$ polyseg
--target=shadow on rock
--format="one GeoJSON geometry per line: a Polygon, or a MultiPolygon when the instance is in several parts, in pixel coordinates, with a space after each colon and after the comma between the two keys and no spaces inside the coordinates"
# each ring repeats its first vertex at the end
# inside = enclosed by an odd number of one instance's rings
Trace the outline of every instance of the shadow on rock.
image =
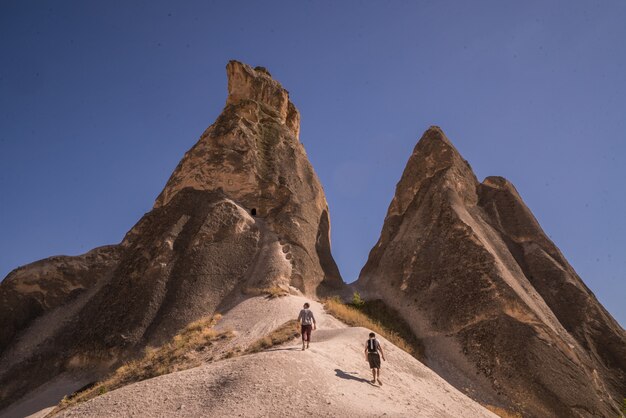
{"type": "Polygon", "coordinates": [[[339,369],[335,369],[336,375],[337,377],[348,380],[353,380],[364,383],[371,384],[373,384],[369,380],[359,377],[353,375],[357,372],[345,372],[339,369]]]}

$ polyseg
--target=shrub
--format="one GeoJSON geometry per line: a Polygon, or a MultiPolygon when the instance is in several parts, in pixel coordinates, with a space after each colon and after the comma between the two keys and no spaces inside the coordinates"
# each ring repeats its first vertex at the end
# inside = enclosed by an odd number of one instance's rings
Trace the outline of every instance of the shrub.
{"type": "Polygon", "coordinates": [[[365,302],[361,297],[359,293],[360,292],[355,291],[353,294],[352,300],[351,304],[357,309],[363,307],[365,304],[365,302]]]}
{"type": "Polygon", "coordinates": [[[214,331],[213,327],[222,316],[217,314],[212,317],[206,318],[190,323],[177,335],[173,337],[171,341],[158,348],[146,348],[142,358],[130,361],[121,366],[105,380],[97,383],[69,397],[64,397],[52,414],[73,405],[83,402],[126,385],[158,376],[198,366],[201,362],[189,357],[189,353],[200,350],[213,344],[215,340],[228,338],[233,335],[231,331],[221,332],[214,331]]]}
{"type": "Polygon", "coordinates": [[[419,360],[423,357],[423,347],[421,343],[412,332],[409,327],[396,312],[386,306],[381,300],[369,301],[364,301],[360,308],[353,305],[346,305],[337,297],[332,297],[324,300],[324,307],[328,313],[350,326],[355,326],[367,328],[381,335],[399,348],[410,354],[419,360]]]}
{"type": "Polygon", "coordinates": [[[265,295],[268,299],[272,299],[289,295],[288,291],[278,286],[274,286],[266,288],[247,288],[243,289],[243,294],[254,296],[258,296],[265,295]]]}
{"type": "Polygon", "coordinates": [[[495,414],[502,418],[523,418],[522,414],[517,412],[513,412],[503,408],[492,405],[487,404],[483,404],[484,407],[495,414]]]}
{"type": "Polygon", "coordinates": [[[289,320],[266,336],[259,339],[250,345],[245,352],[245,354],[249,354],[259,352],[268,348],[282,344],[300,336],[301,335],[298,329],[298,320],[289,320]]]}

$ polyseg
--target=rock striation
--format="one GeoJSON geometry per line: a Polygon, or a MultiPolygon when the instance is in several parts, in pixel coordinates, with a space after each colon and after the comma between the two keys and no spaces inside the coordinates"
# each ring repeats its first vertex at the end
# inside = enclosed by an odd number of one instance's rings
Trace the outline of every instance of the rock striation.
{"type": "Polygon", "coordinates": [[[330,250],[330,222],[324,192],[299,140],[299,113],[289,99],[289,93],[263,69],[232,61],[227,64],[228,96],[223,112],[184,156],[150,211],[128,233],[120,244],[99,249],[78,257],[58,257],[37,262],[14,271],[0,285],[0,323],[3,327],[0,339],[0,409],[41,383],[63,373],[81,373],[96,376],[149,345],[158,345],[193,320],[233,306],[249,288],[281,287],[290,292],[312,297],[340,290],[344,285],[330,250]]]}
{"type": "Polygon", "coordinates": [[[371,298],[380,298],[403,315],[424,345],[427,364],[447,380],[479,401],[521,412],[524,417],[581,416],[618,416],[618,406],[626,392],[626,334],[585,285],[557,248],[546,235],[511,183],[500,177],[488,177],[480,184],[468,164],[438,127],[430,127],[418,142],[407,164],[387,213],[379,240],[372,250],[356,285],[371,298]]]}

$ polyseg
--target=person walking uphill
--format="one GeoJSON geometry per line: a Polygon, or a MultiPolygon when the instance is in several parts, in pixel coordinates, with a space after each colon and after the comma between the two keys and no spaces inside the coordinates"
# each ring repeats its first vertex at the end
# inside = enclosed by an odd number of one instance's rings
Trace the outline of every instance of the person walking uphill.
{"type": "Polygon", "coordinates": [[[386,361],[383,350],[380,344],[376,338],[373,332],[369,334],[369,339],[367,340],[364,353],[365,353],[365,360],[368,361],[373,375],[373,380],[370,382],[373,384],[377,383],[382,386],[382,381],[381,383],[380,376],[381,358],[386,361]]]}
{"type": "Polygon", "coordinates": [[[299,314],[298,319],[301,325],[302,343],[302,350],[308,349],[311,337],[311,331],[316,328],[316,322],[313,313],[309,308],[310,307],[309,303],[305,303],[302,309],[299,314]],[[304,346],[306,341],[306,347],[304,346]]]}

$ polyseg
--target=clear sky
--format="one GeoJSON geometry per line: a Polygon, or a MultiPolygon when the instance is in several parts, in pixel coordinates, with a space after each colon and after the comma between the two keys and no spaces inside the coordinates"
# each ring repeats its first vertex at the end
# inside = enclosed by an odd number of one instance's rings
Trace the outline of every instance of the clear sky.
{"type": "Polygon", "coordinates": [[[502,175],[513,182],[546,231],[604,305],[625,326],[626,318],[626,4],[623,0],[571,1],[283,1],[105,1],[0,1],[0,278],[16,267],[55,254],[77,255],[97,246],[117,242],[151,206],[179,160],[220,112],[226,99],[225,65],[230,58],[265,67],[288,89],[302,116],[301,139],[324,187],[331,210],[333,252],[346,282],[355,280],[378,236],[397,181],[418,138],[429,125],[440,125],[481,179],[489,175],[502,175]]]}

